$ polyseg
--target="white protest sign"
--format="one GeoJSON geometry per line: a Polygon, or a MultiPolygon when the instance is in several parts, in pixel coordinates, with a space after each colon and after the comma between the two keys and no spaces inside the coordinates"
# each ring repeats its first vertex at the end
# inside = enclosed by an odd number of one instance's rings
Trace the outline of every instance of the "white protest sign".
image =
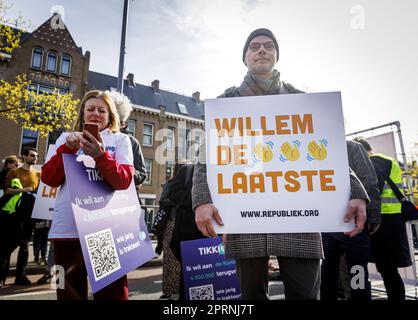
{"type": "Polygon", "coordinates": [[[382,134],[378,135],[375,135],[365,139],[371,146],[372,149],[374,153],[381,153],[392,157],[395,159],[397,158],[396,153],[396,147],[395,143],[394,134],[393,132],[389,132],[387,133],[382,134]]]}
{"type": "MultiPolygon", "coordinates": [[[[32,213],[32,218],[39,219],[52,220],[55,204],[57,193],[58,195],[59,188],[53,188],[45,184],[41,181],[38,188],[37,194],[32,213]]],[[[49,145],[45,163],[55,154],[56,149],[55,145],[49,145]]]]}
{"type": "Polygon", "coordinates": [[[224,223],[223,228],[214,223],[217,233],[286,233],[309,232],[340,232],[352,230],[355,222],[345,223],[343,221],[350,195],[350,183],[341,99],[340,92],[229,98],[205,100],[207,178],[213,202],[218,209],[224,223]]]}

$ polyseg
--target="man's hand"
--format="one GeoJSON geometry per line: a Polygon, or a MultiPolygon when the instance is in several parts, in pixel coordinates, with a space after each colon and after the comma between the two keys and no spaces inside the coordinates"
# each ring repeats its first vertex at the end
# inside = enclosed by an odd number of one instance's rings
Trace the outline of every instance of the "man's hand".
{"type": "Polygon", "coordinates": [[[198,228],[205,236],[210,237],[216,237],[217,235],[213,227],[212,219],[214,218],[217,223],[222,226],[223,222],[216,207],[212,204],[208,203],[207,204],[203,204],[196,207],[195,212],[195,220],[198,228]]]}
{"type": "Polygon", "coordinates": [[[346,223],[352,220],[354,216],[355,222],[355,227],[352,231],[343,233],[352,238],[358,234],[363,230],[365,222],[367,218],[366,213],[366,201],[362,199],[353,199],[348,202],[348,206],[347,211],[345,215],[344,220],[346,223]]]}

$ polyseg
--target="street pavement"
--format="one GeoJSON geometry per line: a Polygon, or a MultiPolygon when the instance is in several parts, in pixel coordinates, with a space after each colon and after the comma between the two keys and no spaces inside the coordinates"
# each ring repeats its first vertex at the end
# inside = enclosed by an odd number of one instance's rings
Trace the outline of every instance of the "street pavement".
{"type": "MultiPolygon", "coordinates": [[[[0,300],[56,300],[56,294],[54,289],[48,284],[38,285],[37,280],[41,278],[44,273],[45,267],[35,264],[33,256],[32,243],[30,243],[29,252],[29,257],[27,271],[27,275],[33,284],[29,286],[14,285],[14,275],[18,249],[14,251],[11,257],[11,265],[9,275],[6,280],[6,284],[0,290],[0,300]]],[[[162,294],[162,255],[156,257],[137,269],[128,273],[129,300],[157,300],[162,294]]],[[[91,291],[89,287],[89,295],[92,300],[91,291]]],[[[153,242],[154,248],[157,244],[153,242]]]]}
{"type": "MultiPolygon", "coordinates": [[[[32,281],[32,285],[26,286],[14,285],[14,274],[17,255],[17,250],[12,254],[11,261],[11,269],[5,286],[0,289],[0,300],[56,300],[56,293],[50,284],[37,285],[37,280],[42,277],[45,267],[37,265],[33,261],[32,247],[30,246],[30,253],[27,274],[28,278],[32,281]]],[[[128,273],[129,300],[157,300],[162,294],[162,255],[156,257],[137,269],[128,273]]],[[[270,300],[284,300],[284,287],[282,281],[269,281],[269,292],[270,300]]],[[[372,300],[385,300],[388,298],[383,290],[372,290],[372,300]]],[[[406,286],[408,300],[413,300],[417,293],[414,286],[406,286]]],[[[372,287],[380,289],[384,288],[382,281],[372,281],[372,287]]],[[[88,298],[92,299],[91,290],[88,298]]],[[[157,243],[153,242],[154,248],[157,243]]]]}

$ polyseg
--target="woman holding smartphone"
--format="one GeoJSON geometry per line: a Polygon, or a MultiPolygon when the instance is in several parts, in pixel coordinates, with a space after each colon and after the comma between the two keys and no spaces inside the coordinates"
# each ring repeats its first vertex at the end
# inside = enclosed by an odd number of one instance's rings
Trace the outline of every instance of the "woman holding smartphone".
{"type": "MultiPolygon", "coordinates": [[[[62,155],[66,153],[73,154],[84,154],[92,157],[105,181],[116,190],[127,189],[131,183],[134,171],[131,145],[128,136],[119,132],[119,117],[112,99],[102,91],[95,90],[86,93],[80,103],[78,119],[75,125],[74,132],[62,134],[56,141],[56,153],[42,168],[41,178],[44,183],[52,187],[61,186],[56,202],[52,224],[49,234],[49,239],[54,240],[55,258],[55,264],[63,267],[65,271],[65,289],[57,288],[57,300],[87,300],[88,296],[87,275],[76,226],[67,189],[62,155]],[[88,131],[83,129],[85,122],[90,124],[88,131]],[[93,132],[96,124],[99,134],[93,132]]],[[[128,300],[127,278],[124,276],[94,294],[94,299],[111,300],[128,300]]]]}

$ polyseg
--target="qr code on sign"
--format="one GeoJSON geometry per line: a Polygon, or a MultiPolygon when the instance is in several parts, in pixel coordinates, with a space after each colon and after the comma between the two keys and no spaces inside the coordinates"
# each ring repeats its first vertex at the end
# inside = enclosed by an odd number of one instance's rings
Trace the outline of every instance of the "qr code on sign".
{"type": "Polygon", "coordinates": [[[190,300],[214,300],[214,298],[213,285],[211,285],[213,284],[195,287],[190,287],[189,290],[190,300]]]}
{"type": "Polygon", "coordinates": [[[90,258],[95,279],[97,281],[114,272],[120,269],[121,267],[119,259],[117,253],[114,240],[112,234],[110,227],[109,229],[105,229],[98,232],[92,233],[85,236],[87,247],[88,253],[90,258]]]}

